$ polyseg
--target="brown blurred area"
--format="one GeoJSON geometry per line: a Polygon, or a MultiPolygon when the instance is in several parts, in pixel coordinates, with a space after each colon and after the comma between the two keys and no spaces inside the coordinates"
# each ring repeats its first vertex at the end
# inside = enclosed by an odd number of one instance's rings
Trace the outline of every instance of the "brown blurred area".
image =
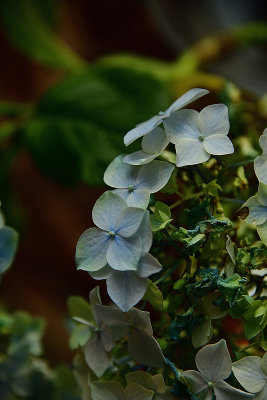
{"type": "MultiPolygon", "coordinates": [[[[84,185],[69,189],[63,187],[44,176],[36,167],[28,153],[23,149],[14,162],[10,175],[11,184],[15,197],[20,204],[25,215],[25,225],[20,235],[20,244],[14,265],[3,278],[1,286],[1,298],[8,306],[9,310],[24,309],[35,315],[46,317],[48,324],[45,339],[45,347],[46,355],[52,363],[71,360],[72,355],[68,348],[68,336],[66,326],[66,317],[67,313],[66,300],[69,295],[78,294],[87,297],[90,290],[96,283],[84,271],[76,271],[74,259],[76,242],[82,232],[92,225],[91,212],[94,203],[105,188],[91,188],[84,185]]],[[[164,45],[144,9],[138,1],[126,2],[122,0],[108,1],[64,0],[60,8],[59,29],[60,36],[77,52],[89,61],[94,61],[100,56],[115,52],[132,52],[167,59],[172,58],[172,54],[164,45]]],[[[0,43],[2,58],[0,65],[0,100],[29,102],[37,100],[47,89],[58,81],[63,75],[28,59],[11,46],[0,27],[0,43]]]]}

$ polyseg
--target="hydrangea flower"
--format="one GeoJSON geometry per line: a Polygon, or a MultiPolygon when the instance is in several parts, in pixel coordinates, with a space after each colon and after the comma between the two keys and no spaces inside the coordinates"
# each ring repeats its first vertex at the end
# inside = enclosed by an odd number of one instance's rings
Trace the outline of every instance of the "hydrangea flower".
{"type": "Polygon", "coordinates": [[[111,381],[104,382],[95,382],[91,384],[91,392],[92,400],[152,400],[153,396],[153,392],[151,390],[147,390],[141,386],[137,384],[133,383],[129,384],[124,390],[123,386],[120,383],[111,381]]]}
{"type": "Polygon", "coordinates": [[[118,195],[108,191],[101,196],[94,205],[92,215],[94,223],[99,228],[91,228],[85,231],[81,236],[78,241],[76,249],[76,258],[77,268],[90,272],[99,270],[107,264],[111,267],[117,270],[137,270],[138,264],[142,250],[142,240],[136,233],[142,220],[145,210],[134,207],[128,207],[127,202],[118,195]]]}
{"type": "Polygon", "coordinates": [[[228,384],[224,380],[230,376],[232,369],[232,364],[230,355],[227,348],[225,340],[222,339],[215,344],[206,345],[197,353],[195,361],[199,372],[192,370],[185,371],[181,374],[185,379],[193,393],[198,395],[198,397],[204,400],[212,400],[213,394],[214,393],[216,400],[236,400],[249,399],[253,398],[253,395],[240,390],[233,387],[228,384]]]}
{"type": "Polygon", "coordinates": [[[136,271],[117,271],[112,269],[108,265],[96,272],[91,272],[90,275],[96,280],[106,279],[108,294],[115,304],[124,312],[128,311],[144,297],[148,284],[148,276],[158,272],[161,270],[161,266],[157,260],[150,254],[148,252],[152,244],[152,232],[149,220],[149,214],[147,210],[141,224],[137,232],[137,234],[142,238],[142,254],[136,271]]]}
{"type": "Polygon", "coordinates": [[[126,200],[128,205],[134,207],[146,208],[149,202],[150,194],[158,191],[166,185],[175,167],[169,163],[161,161],[154,161],[147,165],[140,167],[130,165],[125,163],[122,154],[113,160],[105,172],[104,177],[104,182],[108,185],[117,189],[111,191],[126,200]]]}
{"type": "Polygon", "coordinates": [[[257,231],[261,239],[266,246],[267,244],[267,185],[260,183],[259,186],[258,191],[256,195],[249,198],[243,205],[239,213],[241,217],[245,209],[248,208],[248,214],[244,220],[248,223],[255,223],[256,225],[257,231]]]}
{"type": "Polygon", "coordinates": [[[256,394],[255,400],[267,400],[267,354],[266,352],[262,358],[255,356],[249,356],[242,359],[234,363],[232,367],[234,375],[240,384],[248,391],[252,393],[256,394]]]}
{"type": "Polygon", "coordinates": [[[164,121],[164,126],[167,134],[171,142],[175,144],[177,157],[177,167],[202,163],[208,160],[211,154],[216,155],[221,155],[233,153],[234,151],[233,145],[228,137],[229,125],[228,108],[223,104],[214,104],[203,109],[200,113],[190,109],[182,110],[174,114],[164,121]]]}
{"type": "Polygon", "coordinates": [[[174,102],[166,111],[162,112],[148,120],[138,125],[127,133],[124,138],[124,142],[126,146],[130,145],[133,142],[139,138],[147,134],[160,125],[165,119],[170,117],[175,111],[179,110],[194,101],[208,93],[206,89],[195,88],[189,90],[174,102]]]}
{"type": "Polygon", "coordinates": [[[160,127],[156,127],[150,132],[144,136],[143,136],[141,144],[142,150],[126,155],[123,160],[129,164],[136,165],[140,165],[145,164],[150,162],[157,157],[160,156],[169,143],[169,140],[164,130],[160,127]]]}
{"type": "Polygon", "coordinates": [[[256,175],[259,181],[267,185],[267,128],[266,128],[263,133],[264,134],[260,136],[259,142],[263,152],[262,156],[258,156],[255,160],[254,163],[254,167],[256,175]]]}

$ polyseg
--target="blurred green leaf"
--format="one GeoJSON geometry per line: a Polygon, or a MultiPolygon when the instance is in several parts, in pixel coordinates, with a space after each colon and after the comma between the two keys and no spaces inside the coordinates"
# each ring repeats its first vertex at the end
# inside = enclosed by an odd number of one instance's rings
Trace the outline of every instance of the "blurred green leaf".
{"type": "Polygon", "coordinates": [[[125,152],[123,141],[123,135],[137,124],[147,119],[159,111],[167,107],[170,102],[169,90],[161,83],[147,74],[137,72],[129,68],[102,67],[96,66],[89,70],[72,76],[61,82],[44,95],[38,104],[34,114],[25,127],[26,144],[40,169],[49,176],[65,184],[73,185],[81,181],[91,184],[101,183],[104,171],[111,160],[120,153],[125,152]]]}
{"type": "Polygon", "coordinates": [[[79,296],[72,296],[68,298],[67,302],[69,314],[72,318],[74,318],[78,317],[84,320],[89,321],[93,320],[93,317],[89,303],[83,298],[79,296]]]}
{"type": "Polygon", "coordinates": [[[158,287],[150,280],[149,279],[148,287],[143,299],[146,300],[148,300],[151,305],[157,310],[162,310],[163,308],[163,297],[162,293],[158,287]]]}
{"type": "Polygon", "coordinates": [[[51,0],[47,1],[25,0],[2,0],[0,4],[0,8],[4,29],[9,39],[16,48],[31,58],[52,67],[65,70],[75,71],[84,67],[86,63],[78,56],[58,37],[56,33],[51,27],[51,0]]]}

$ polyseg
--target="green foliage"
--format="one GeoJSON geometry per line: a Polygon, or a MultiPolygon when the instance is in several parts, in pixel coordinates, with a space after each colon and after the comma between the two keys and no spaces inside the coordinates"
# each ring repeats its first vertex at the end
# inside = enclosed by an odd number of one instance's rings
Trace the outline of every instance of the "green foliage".
{"type": "Polygon", "coordinates": [[[149,301],[149,302],[156,310],[160,310],[160,312],[163,308],[163,297],[162,293],[158,287],[150,280],[149,279],[148,287],[143,299],[149,301]]]}
{"type": "Polygon", "coordinates": [[[154,214],[150,215],[150,222],[152,229],[153,232],[156,232],[168,226],[171,221],[172,221],[170,208],[168,206],[161,202],[156,202],[155,205],[155,209],[154,214]]]}

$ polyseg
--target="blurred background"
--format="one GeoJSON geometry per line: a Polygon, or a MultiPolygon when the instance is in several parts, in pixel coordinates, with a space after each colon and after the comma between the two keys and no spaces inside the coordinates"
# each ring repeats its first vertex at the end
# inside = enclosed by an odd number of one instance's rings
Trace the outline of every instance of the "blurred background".
{"type": "Polygon", "coordinates": [[[46,354],[52,363],[72,360],[68,345],[66,298],[70,295],[80,294],[86,297],[95,283],[86,272],[76,271],[74,258],[76,242],[83,231],[92,226],[91,211],[96,200],[105,189],[102,180],[103,173],[109,162],[120,153],[134,150],[134,144],[128,150],[123,147],[123,135],[138,123],[167,108],[174,99],[192,87],[206,87],[212,92],[202,105],[221,100],[226,86],[232,81],[257,105],[263,118],[267,117],[267,24],[267,3],[262,0],[205,0],[180,2],[176,0],[144,0],[127,2],[120,0],[98,2],[85,0],[0,0],[0,185],[2,208],[8,225],[14,226],[20,232],[20,244],[14,265],[3,278],[0,298],[9,310],[24,309],[35,315],[46,317],[48,322],[45,339],[46,354]]]}

